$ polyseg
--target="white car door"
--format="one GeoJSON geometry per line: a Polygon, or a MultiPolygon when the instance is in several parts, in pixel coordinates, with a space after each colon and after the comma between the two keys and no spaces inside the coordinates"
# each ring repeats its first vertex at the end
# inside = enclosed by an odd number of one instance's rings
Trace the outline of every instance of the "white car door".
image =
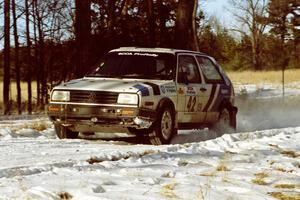
{"type": "Polygon", "coordinates": [[[199,98],[200,91],[201,85],[201,77],[196,59],[194,55],[188,54],[178,54],[177,61],[177,79],[178,109],[178,123],[202,123],[205,119],[205,113],[202,112],[202,102],[199,98]]]}
{"type": "Polygon", "coordinates": [[[224,85],[224,81],[217,67],[212,61],[209,57],[203,56],[196,56],[197,61],[199,65],[204,78],[204,82],[206,82],[201,86],[206,89],[206,90],[201,93],[201,97],[204,104],[204,106],[202,112],[206,112],[207,114],[205,120],[206,123],[212,123],[217,121],[218,119],[219,114],[219,110],[218,110],[222,100],[220,95],[221,95],[222,88],[221,87],[223,83],[224,85]]]}

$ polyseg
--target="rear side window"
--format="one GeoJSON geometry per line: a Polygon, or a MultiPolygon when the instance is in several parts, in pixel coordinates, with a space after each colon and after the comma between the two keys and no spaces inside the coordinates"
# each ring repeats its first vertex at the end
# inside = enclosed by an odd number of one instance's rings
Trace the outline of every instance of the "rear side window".
{"type": "Polygon", "coordinates": [[[178,61],[178,83],[187,83],[185,82],[192,83],[201,83],[200,75],[199,71],[195,58],[192,56],[184,55],[180,55],[178,61]]]}
{"type": "Polygon", "coordinates": [[[201,68],[203,73],[206,80],[206,82],[211,83],[218,83],[223,82],[223,81],[222,77],[220,73],[217,69],[217,68],[209,58],[197,56],[197,60],[201,68]]]}

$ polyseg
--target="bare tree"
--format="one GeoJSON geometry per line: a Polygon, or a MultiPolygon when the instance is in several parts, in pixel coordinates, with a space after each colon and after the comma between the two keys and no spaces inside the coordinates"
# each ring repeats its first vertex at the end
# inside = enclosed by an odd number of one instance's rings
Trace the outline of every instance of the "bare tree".
{"type": "Polygon", "coordinates": [[[4,114],[6,115],[9,114],[10,110],[9,92],[10,82],[10,0],[5,0],[4,3],[4,28],[4,73],[3,92],[4,114]]]}
{"type": "Polygon", "coordinates": [[[41,1],[34,0],[36,8],[35,11],[37,25],[38,39],[38,43],[36,44],[38,49],[38,68],[40,79],[39,77],[40,83],[40,109],[43,109],[47,100],[47,75],[45,67],[45,49],[44,51],[45,46],[43,24],[44,15],[45,9],[41,7],[43,2],[41,1]],[[38,6],[41,6],[39,10],[38,6]]]}
{"type": "Polygon", "coordinates": [[[32,92],[31,81],[32,83],[31,75],[32,77],[31,70],[31,43],[30,38],[29,15],[29,5],[28,0],[25,0],[25,7],[26,33],[26,42],[27,48],[26,52],[27,64],[27,78],[26,76],[27,82],[27,86],[28,102],[27,106],[28,114],[31,114],[32,112],[32,92]]]}
{"type": "Polygon", "coordinates": [[[15,54],[15,69],[16,77],[17,95],[17,104],[18,114],[20,114],[22,113],[21,104],[21,92],[20,75],[20,71],[19,54],[19,40],[17,24],[16,6],[15,0],[12,0],[12,6],[13,22],[14,32],[15,54]]]}
{"type": "Polygon", "coordinates": [[[186,49],[197,50],[199,49],[198,44],[196,32],[196,16],[197,10],[198,0],[179,0],[178,5],[176,18],[175,35],[176,47],[186,49]]]}
{"type": "Polygon", "coordinates": [[[267,8],[267,4],[266,0],[245,0],[241,2],[240,0],[231,0],[231,3],[236,10],[232,13],[239,22],[241,23],[242,27],[233,30],[237,31],[245,35],[250,35],[252,48],[252,65],[255,70],[262,70],[261,54],[262,48],[261,43],[263,34],[267,24],[267,20],[263,20],[266,14],[267,8]]]}
{"type": "Polygon", "coordinates": [[[37,21],[36,16],[37,10],[36,12],[37,6],[37,0],[33,0],[32,4],[32,8],[33,24],[34,42],[35,46],[34,51],[34,65],[38,72],[36,77],[37,85],[36,91],[37,93],[37,107],[40,108],[42,103],[41,92],[41,82],[40,73],[40,68],[38,64],[39,63],[38,56],[38,50],[37,45],[38,41],[37,36],[37,21]]]}
{"type": "Polygon", "coordinates": [[[75,26],[76,46],[76,51],[77,57],[76,55],[77,60],[76,65],[77,63],[75,74],[76,77],[80,77],[84,74],[84,70],[87,66],[88,62],[89,49],[91,32],[91,22],[90,7],[91,1],[89,0],[81,1],[83,0],[75,0],[76,14],[75,26]]]}
{"type": "Polygon", "coordinates": [[[155,24],[154,11],[154,7],[153,0],[147,0],[147,7],[148,23],[149,40],[149,43],[151,47],[155,47],[156,46],[155,29],[155,24]]]}

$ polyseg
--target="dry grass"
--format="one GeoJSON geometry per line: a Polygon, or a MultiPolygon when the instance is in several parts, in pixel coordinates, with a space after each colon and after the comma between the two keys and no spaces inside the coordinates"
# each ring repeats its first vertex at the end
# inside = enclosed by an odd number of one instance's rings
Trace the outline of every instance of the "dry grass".
{"type": "Polygon", "coordinates": [[[61,200],[69,200],[73,198],[73,196],[67,192],[60,192],[58,195],[61,200]]]}
{"type": "Polygon", "coordinates": [[[264,179],[269,176],[266,172],[263,172],[255,174],[255,179],[252,180],[252,183],[260,185],[267,185],[267,183],[264,179]]]}
{"type": "Polygon", "coordinates": [[[294,189],[298,187],[300,187],[294,184],[277,184],[273,186],[276,188],[285,189],[294,189]]]}
{"type": "Polygon", "coordinates": [[[216,170],[220,172],[221,170],[221,172],[230,171],[230,170],[224,163],[220,163],[217,167],[216,170]]]}
{"type": "MultiPolygon", "coordinates": [[[[281,75],[282,77],[281,71],[260,71],[262,72],[247,71],[235,72],[231,71],[227,73],[229,74],[228,75],[233,82],[236,83],[246,84],[265,83],[281,83],[281,75]]],[[[300,81],[300,69],[293,69],[291,70],[286,70],[285,75],[286,83],[288,83],[300,81]]],[[[22,101],[27,101],[27,85],[26,81],[21,83],[22,101]]],[[[17,95],[16,88],[16,83],[12,82],[10,87],[11,95],[11,99],[15,100],[17,95]]],[[[36,82],[33,82],[32,85],[33,99],[36,99],[36,82]]],[[[1,94],[3,93],[2,88],[3,90],[3,81],[1,81],[0,84],[0,92],[1,94]]],[[[3,98],[2,95],[0,97],[0,102],[3,102],[3,98]]]]}
{"type": "Polygon", "coordinates": [[[298,153],[290,150],[283,150],[281,151],[280,152],[280,153],[288,157],[292,158],[296,158],[300,156],[298,153]]]}
{"type": "Polygon", "coordinates": [[[216,176],[216,172],[207,172],[199,174],[200,176],[211,177],[215,177],[216,176]]]}
{"type": "Polygon", "coordinates": [[[179,166],[183,167],[188,165],[190,163],[188,161],[184,160],[179,160],[178,162],[178,166],[179,166]]]}
{"type": "Polygon", "coordinates": [[[40,122],[36,122],[20,124],[16,125],[17,124],[9,124],[5,125],[6,127],[11,129],[11,130],[15,132],[21,129],[32,129],[40,132],[45,130],[49,128],[49,124],[45,123],[47,122],[41,121],[40,122]]]}
{"type": "Polygon", "coordinates": [[[267,185],[268,184],[264,179],[260,178],[257,178],[256,176],[256,178],[252,180],[252,183],[259,185],[267,185]]]}
{"type": "MultiPolygon", "coordinates": [[[[263,71],[259,72],[249,71],[242,71],[240,72],[228,72],[228,75],[233,82],[236,83],[246,84],[267,83],[275,83],[280,84],[282,80],[282,72],[280,71],[263,71]]],[[[286,70],[285,73],[285,77],[286,83],[299,82],[300,80],[300,69],[294,69],[290,70],[286,70]]]]}
{"type": "Polygon", "coordinates": [[[24,128],[37,130],[38,131],[40,132],[46,130],[48,128],[49,128],[47,124],[42,122],[35,122],[37,123],[28,124],[24,125],[24,128]]]}
{"type": "Polygon", "coordinates": [[[265,172],[259,172],[261,173],[257,173],[254,175],[258,178],[264,178],[269,177],[269,174],[265,172]]]}
{"type": "MultiPolygon", "coordinates": [[[[22,102],[27,101],[27,83],[25,82],[21,82],[21,100],[22,102]]],[[[14,82],[12,82],[10,86],[10,98],[15,101],[16,101],[17,97],[16,83],[14,82]]],[[[36,82],[33,82],[32,85],[32,98],[35,99],[36,99],[37,95],[36,93],[36,89],[37,87],[36,82]]],[[[0,103],[3,102],[3,81],[1,81],[0,84],[0,103]]]]}
{"type": "Polygon", "coordinates": [[[160,194],[169,198],[178,198],[178,197],[175,193],[174,191],[176,184],[167,184],[166,186],[165,184],[160,192],[160,194]]]}
{"type": "Polygon", "coordinates": [[[295,194],[293,195],[289,195],[279,192],[272,192],[267,194],[269,194],[269,195],[277,199],[282,200],[300,200],[300,193],[295,194]]]}
{"type": "Polygon", "coordinates": [[[285,169],[281,167],[277,167],[276,169],[275,167],[275,170],[286,173],[293,173],[294,171],[295,170],[291,170],[285,169]]]}

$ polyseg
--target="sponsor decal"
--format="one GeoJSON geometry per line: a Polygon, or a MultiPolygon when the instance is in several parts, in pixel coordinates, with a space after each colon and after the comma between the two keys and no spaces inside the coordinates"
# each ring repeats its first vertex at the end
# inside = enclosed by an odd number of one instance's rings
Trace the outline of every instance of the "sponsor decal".
{"type": "Polygon", "coordinates": [[[162,93],[165,94],[166,92],[165,87],[163,86],[160,87],[162,93]]]}
{"type": "Polygon", "coordinates": [[[138,89],[138,92],[139,90],[142,94],[142,96],[149,96],[150,94],[148,88],[139,84],[132,86],[137,89],[138,89]]]}
{"type": "Polygon", "coordinates": [[[122,55],[133,56],[143,56],[154,57],[158,57],[158,54],[151,53],[147,53],[135,52],[119,52],[118,55],[122,55]]]}
{"type": "Polygon", "coordinates": [[[185,94],[189,96],[195,96],[196,94],[196,92],[194,88],[192,87],[186,87],[185,90],[186,88],[185,94]]]}
{"type": "Polygon", "coordinates": [[[184,94],[184,90],[180,87],[178,90],[178,94],[184,94]]]}
{"type": "Polygon", "coordinates": [[[167,85],[165,86],[161,86],[161,89],[162,93],[176,93],[176,87],[171,85],[167,85]]]}

